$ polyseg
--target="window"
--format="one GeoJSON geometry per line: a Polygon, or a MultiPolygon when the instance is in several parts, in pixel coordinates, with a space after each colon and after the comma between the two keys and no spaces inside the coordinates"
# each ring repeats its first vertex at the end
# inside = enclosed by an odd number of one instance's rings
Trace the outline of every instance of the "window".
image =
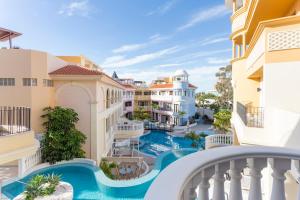
{"type": "Polygon", "coordinates": [[[149,105],[147,101],[138,101],[138,106],[148,106],[149,105]]]}
{"type": "Polygon", "coordinates": [[[125,107],[131,107],[132,106],[132,102],[130,100],[129,102],[125,102],[125,107]]]}
{"type": "Polygon", "coordinates": [[[146,91],[145,90],[144,95],[151,95],[151,91],[146,91]]]}
{"type": "Polygon", "coordinates": [[[178,104],[174,104],[174,112],[178,112],[178,109],[179,105],[178,104]]]}
{"type": "Polygon", "coordinates": [[[45,79],[43,79],[43,86],[46,87],[53,87],[54,85],[53,80],[45,79]]]}
{"type": "Polygon", "coordinates": [[[169,91],[169,95],[173,96],[171,95],[173,95],[173,91],[169,91]]]}
{"type": "Polygon", "coordinates": [[[15,79],[13,78],[0,78],[0,86],[15,86],[15,79]]]}
{"type": "Polygon", "coordinates": [[[137,91],[136,90],[135,95],[142,95],[142,92],[141,91],[137,91]]]}
{"type": "Polygon", "coordinates": [[[37,79],[35,78],[23,78],[23,86],[37,86],[37,79]]]}

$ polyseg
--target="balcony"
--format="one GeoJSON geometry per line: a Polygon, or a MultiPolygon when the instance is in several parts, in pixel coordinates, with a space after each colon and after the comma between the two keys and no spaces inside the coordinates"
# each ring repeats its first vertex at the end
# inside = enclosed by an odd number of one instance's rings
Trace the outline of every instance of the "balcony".
{"type": "Polygon", "coordinates": [[[141,136],[144,132],[144,126],[143,122],[137,121],[132,121],[125,119],[123,119],[119,122],[118,122],[115,128],[116,133],[115,134],[115,139],[124,139],[133,138],[141,136]]]}
{"type": "Polygon", "coordinates": [[[239,116],[246,126],[248,127],[263,128],[264,126],[264,108],[260,107],[258,107],[246,106],[239,102],[237,102],[237,112],[239,116]]]}
{"type": "Polygon", "coordinates": [[[233,136],[230,134],[213,134],[215,135],[210,135],[206,137],[205,138],[205,149],[208,149],[218,147],[231,146],[233,143],[233,136]]]}
{"type": "MultiPolygon", "coordinates": [[[[268,199],[277,200],[285,200],[286,196],[297,196],[293,193],[289,192],[285,188],[286,172],[291,172],[292,169],[299,173],[300,169],[300,151],[295,149],[291,149],[275,147],[266,147],[258,146],[254,147],[238,146],[232,147],[224,147],[201,151],[196,152],[176,161],[163,170],[154,181],[148,190],[145,196],[145,200],[160,200],[164,199],[181,200],[188,200],[192,199],[209,200],[209,199],[222,200],[228,199],[233,200],[249,199],[250,200],[268,199]],[[244,171],[250,171],[249,176],[249,189],[245,190],[241,185],[246,177],[244,171]],[[262,188],[263,181],[273,179],[268,186],[262,188]],[[270,173],[272,170],[272,176],[270,173]],[[262,173],[265,168],[266,170],[262,173]]],[[[298,179],[298,174],[293,178],[298,179]]]]}
{"type": "Polygon", "coordinates": [[[259,24],[253,36],[245,55],[246,59],[246,63],[247,77],[253,76],[265,63],[280,62],[292,61],[293,57],[297,58],[297,55],[299,55],[300,43],[299,37],[300,31],[296,27],[300,22],[300,16],[291,16],[268,21],[264,21],[259,24]],[[288,60],[285,59],[288,58],[288,60]]]}
{"type": "Polygon", "coordinates": [[[12,107],[4,106],[0,108],[0,164],[8,162],[32,155],[36,152],[39,146],[39,142],[34,138],[34,133],[31,129],[30,122],[31,112],[30,108],[22,107],[12,107]]]}

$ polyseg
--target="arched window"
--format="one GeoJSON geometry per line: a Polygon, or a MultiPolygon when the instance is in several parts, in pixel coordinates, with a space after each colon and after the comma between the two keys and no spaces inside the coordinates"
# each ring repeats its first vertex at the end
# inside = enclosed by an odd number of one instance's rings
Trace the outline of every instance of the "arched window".
{"type": "Polygon", "coordinates": [[[106,108],[109,108],[110,106],[110,94],[109,89],[107,89],[106,96],[106,108]]]}

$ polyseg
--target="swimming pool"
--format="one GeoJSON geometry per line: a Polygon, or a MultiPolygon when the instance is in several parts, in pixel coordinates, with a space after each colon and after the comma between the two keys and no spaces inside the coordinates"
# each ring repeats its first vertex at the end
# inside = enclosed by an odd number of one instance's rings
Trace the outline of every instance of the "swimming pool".
{"type": "MultiPolygon", "coordinates": [[[[117,181],[107,178],[101,170],[97,167],[89,164],[75,163],[54,165],[34,172],[19,181],[27,183],[35,174],[52,174],[52,173],[61,175],[63,181],[70,183],[73,187],[74,191],[74,199],[88,199],[111,200],[142,200],[147,190],[157,175],[166,167],[171,163],[184,156],[197,151],[194,149],[185,149],[181,150],[176,150],[165,152],[156,158],[155,166],[151,172],[141,178],[124,181],[117,181]]],[[[22,192],[24,191],[24,184],[18,182],[14,182],[3,187],[2,190],[3,194],[12,199],[22,192]]]]}
{"type": "MultiPolygon", "coordinates": [[[[139,150],[144,153],[149,154],[147,155],[157,156],[166,151],[168,151],[174,149],[192,148],[191,143],[192,145],[192,140],[182,137],[178,137],[167,134],[165,131],[154,131],[152,130],[147,134],[140,137],[140,142],[141,144],[139,150]]],[[[204,139],[199,140],[199,147],[200,149],[203,143],[204,145],[204,139]]]]}

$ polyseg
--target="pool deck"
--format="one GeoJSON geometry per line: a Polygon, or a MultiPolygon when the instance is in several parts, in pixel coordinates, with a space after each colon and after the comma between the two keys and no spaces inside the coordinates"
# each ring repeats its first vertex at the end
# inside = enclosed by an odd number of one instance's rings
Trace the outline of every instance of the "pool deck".
{"type": "MultiPolygon", "coordinates": [[[[212,126],[211,124],[206,124],[198,123],[198,124],[194,126],[189,128],[188,130],[190,131],[188,132],[193,131],[205,131],[209,130],[212,126]]],[[[175,131],[177,132],[173,131],[175,132],[167,132],[171,135],[172,135],[176,136],[181,137],[185,136],[186,132],[187,131],[175,131]]]]}

